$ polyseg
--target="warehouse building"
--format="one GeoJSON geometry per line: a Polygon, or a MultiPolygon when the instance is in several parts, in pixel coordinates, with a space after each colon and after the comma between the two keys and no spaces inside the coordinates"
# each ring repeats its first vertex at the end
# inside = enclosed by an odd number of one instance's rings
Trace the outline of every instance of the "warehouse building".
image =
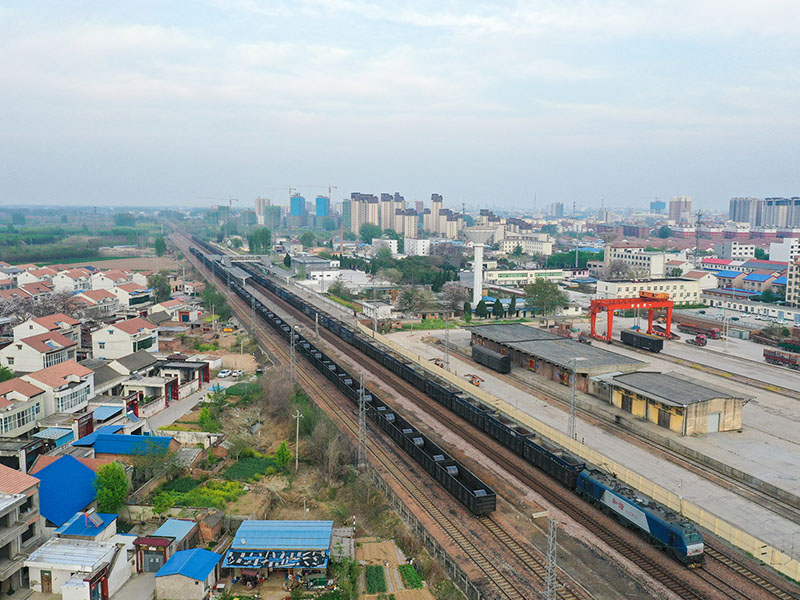
{"type": "Polygon", "coordinates": [[[548,331],[522,324],[488,325],[470,327],[472,338],[471,343],[480,345],[510,357],[512,365],[522,366],[540,375],[567,385],[573,369],[577,373],[576,387],[581,391],[589,391],[588,378],[609,373],[630,373],[646,367],[647,363],[630,357],[612,352],[599,347],[564,338],[548,331]]]}
{"type": "Polygon", "coordinates": [[[682,375],[643,371],[595,378],[599,396],[625,412],[685,436],[742,430],[742,408],[752,397],[734,391],[710,386],[682,375]]]}

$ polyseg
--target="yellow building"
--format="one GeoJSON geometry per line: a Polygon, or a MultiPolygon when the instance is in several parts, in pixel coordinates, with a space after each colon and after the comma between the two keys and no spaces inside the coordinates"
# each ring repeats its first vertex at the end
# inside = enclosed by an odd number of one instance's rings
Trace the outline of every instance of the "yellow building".
{"type": "Polygon", "coordinates": [[[614,376],[606,379],[610,391],[609,400],[616,407],[635,416],[685,436],[719,432],[742,430],[742,406],[752,398],[729,390],[709,386],[678,374],[667,374],[643,371],[614,376]]]}

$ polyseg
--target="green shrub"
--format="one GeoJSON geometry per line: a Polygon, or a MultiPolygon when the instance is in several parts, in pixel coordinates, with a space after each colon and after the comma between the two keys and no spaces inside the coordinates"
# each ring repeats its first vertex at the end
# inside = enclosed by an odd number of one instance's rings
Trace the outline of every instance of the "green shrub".
{"type": "Polygon", "coordinates": [[[367,593],[369,594],[382,593],[387,591],[385,579],[385,575],[383,566],[375,565],[366,565],[366,575],[367,593]]]}
{"type": "Polygon", "coordinates": [[[271,474],[277,472],[275,462],[272,458],[248,456],[242,458],[224,471],[223,476],[226,480],[249,481],[258,475],[271,474]]]}
{"type": "Polygon", "coordinates": [[[225,394],[229,396],[242,396],[257,392],[260,392],[261,388],[259,384],[254,382],[241,382],[225,389],[225,394]]]}
{"type": "Polygon", "coordinates": [[[228,481],[207,481],[207,482],[182,495],[177,500],[175,504],[185,506],[215,508],[223,510],[229,502],[234,502],[245,493],[242,484],[238,482],[228,481]]]}
{"type": "Polygon", "coordinates": [[[404,586],[408,589],[422,588],[422,580],[414,565],[400,565],[399,570],[404,586]]]}

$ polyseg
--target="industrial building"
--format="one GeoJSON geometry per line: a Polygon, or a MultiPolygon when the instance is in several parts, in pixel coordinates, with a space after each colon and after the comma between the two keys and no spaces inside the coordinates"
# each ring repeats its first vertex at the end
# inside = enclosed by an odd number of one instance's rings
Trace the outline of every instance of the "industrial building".
{"type": "Polygon", "coordinates": [[[752,397],[733,391],[710,386],[703,382],[694,381],[686,376],[643,371],[632,373],[595,377],[595,394],[625,412],[685,436],[742,430],[742,408],[752,397]]]}
{"type": "Polygon", "coordinates": [[[522,366],[538,374],[566,385],[569,381],[570,374],[575,371],[577,375],[576,386],[580,391],[589,391],[588,378],[609,373],[629,373],[646,367],[648,363],[595,346],[567,339],[547,331],[522,324],[486,325],[470,327],[472,342],[510,357],[512,365],[522,366]]]}

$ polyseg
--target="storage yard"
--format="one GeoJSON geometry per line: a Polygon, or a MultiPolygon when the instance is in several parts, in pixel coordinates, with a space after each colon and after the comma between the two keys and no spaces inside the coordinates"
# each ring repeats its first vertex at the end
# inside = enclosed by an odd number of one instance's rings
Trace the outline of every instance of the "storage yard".
{"type": "MultiPolygon", "coordinates": [[[[704,597],[704,592],[699,591],[705,584],[701,584],[699,581],[690,585],[678,581],[673,578],[671,581],[666,575],[666,571],[664,571],[663,567],[660,569],[653,563],[651,559],[647,559],[651,561],[647,563],[649,572],[665,585],[677,592],[680,596],[689,598],[694,597],[704,597]]],[[[632,357],[620,361],[618,356],[621,356],[611,352],[612,357],[604,355],[605,351],[598,349],[601,353],[597,354],[593,353],[593,356],[598,359],[590,363],[587,367],[604,369],[611,365],[642,364],[644,367],[643,361],[634,358],[631,360],[632,357]],[[617,362],[612,362],[612,359],[617,362]]],[[[570,352],[574,355],[574,352],[571,352],[571,347],[567,347],[567,349],[563,350],[561,354],[554,352],[542,356],[541,354],[537,355],[532,353],[539,351],[532,347],[530,351],[531,356],[538,356],[539,359],[552,365],[550,373],[551,377],[547,378],[550,383],[553,379],[558,380],[555,376],[555,369],[552,367],[559,367],[564,368],[564,361],[569,358],[571,361],[570,352]]],[[[630,556],[630,548],[627,550],[622,550],[623,546],[618,546],[617,550],[623,553],[623,555],[630,556]]],[[[486,371],[486,386],[495,378],[486,371]]],[[[508,590],[504,593],[505,597],[515,597],[513,590],[508,590]]],[[[331,335],[325,332],[324,336],[329,343],[332,343],[331,335]]],[[[513,394],[505,394],[504,398],[508,399],[513,398],[513,394]]],[[[475,366],[470,363],[469,362],[469,368],[474,370],[475,366]]],[[[548,500],[555,501],[554,497],[548,496],[548,500]]],[[[583,423],[580,424],[581,430],[586,427],[583,423]]],[[[707,579],[704,575],[703,579],[706,579],[706,584],[710,582],[710,579],[707,579]]],[[[639,547],[637,557],[643,550],[639,547]]],[[[556,340],[551,340],[543,345],[547,345],[556,340]]],[[[721,584],[712,584],[715,589],[721,584]]],[[[608,538],[603,538],[603,534],[597,534],[603,539],[610,539],[608,538]]],[[[595,375],[590,373],[588,369],[586,375],[595,375]]],[[[742,596],[746,594],[740,592],[736,592],[742,596]]],[[[640,564],[645,564],[640,561],[634,561],[640,564]]],[[[460,360],[453,358],[451,362],[460,360]]],[[[658,553],[654,556],[664,556],[658,553]]],[[[342,348],[340,341],[339,344],[338,348],[342,348]]],[[[513,389],[517,389],[512,386],[508,386],[513,389]]],[[[301,342],[301,346],[306,342],[301,342]]],[[[557,383],[553,383],[553,385],[558,385],[557,383]]],[[[649,557],[652,554],[648,552],[649,557]]],[[[730,581],[727,585],[730,587],[730,581]]],[[[557,340],[560,342],[565,340],[557,340]]],[[[438,356],[442,356],[440,352],[438,356]]],[[[561,417],[563,420],[563,412],[561,417]]],[[[579,518],[578,522],[582,522],[579,518]]],[[[738,596],[730,596],[733,597],[740,597],[738,596]]],[[[696,578],[699,580],[700,577],[696,578]]],[[[510,466],[506,468],[510,468],[510,466]]]]}

